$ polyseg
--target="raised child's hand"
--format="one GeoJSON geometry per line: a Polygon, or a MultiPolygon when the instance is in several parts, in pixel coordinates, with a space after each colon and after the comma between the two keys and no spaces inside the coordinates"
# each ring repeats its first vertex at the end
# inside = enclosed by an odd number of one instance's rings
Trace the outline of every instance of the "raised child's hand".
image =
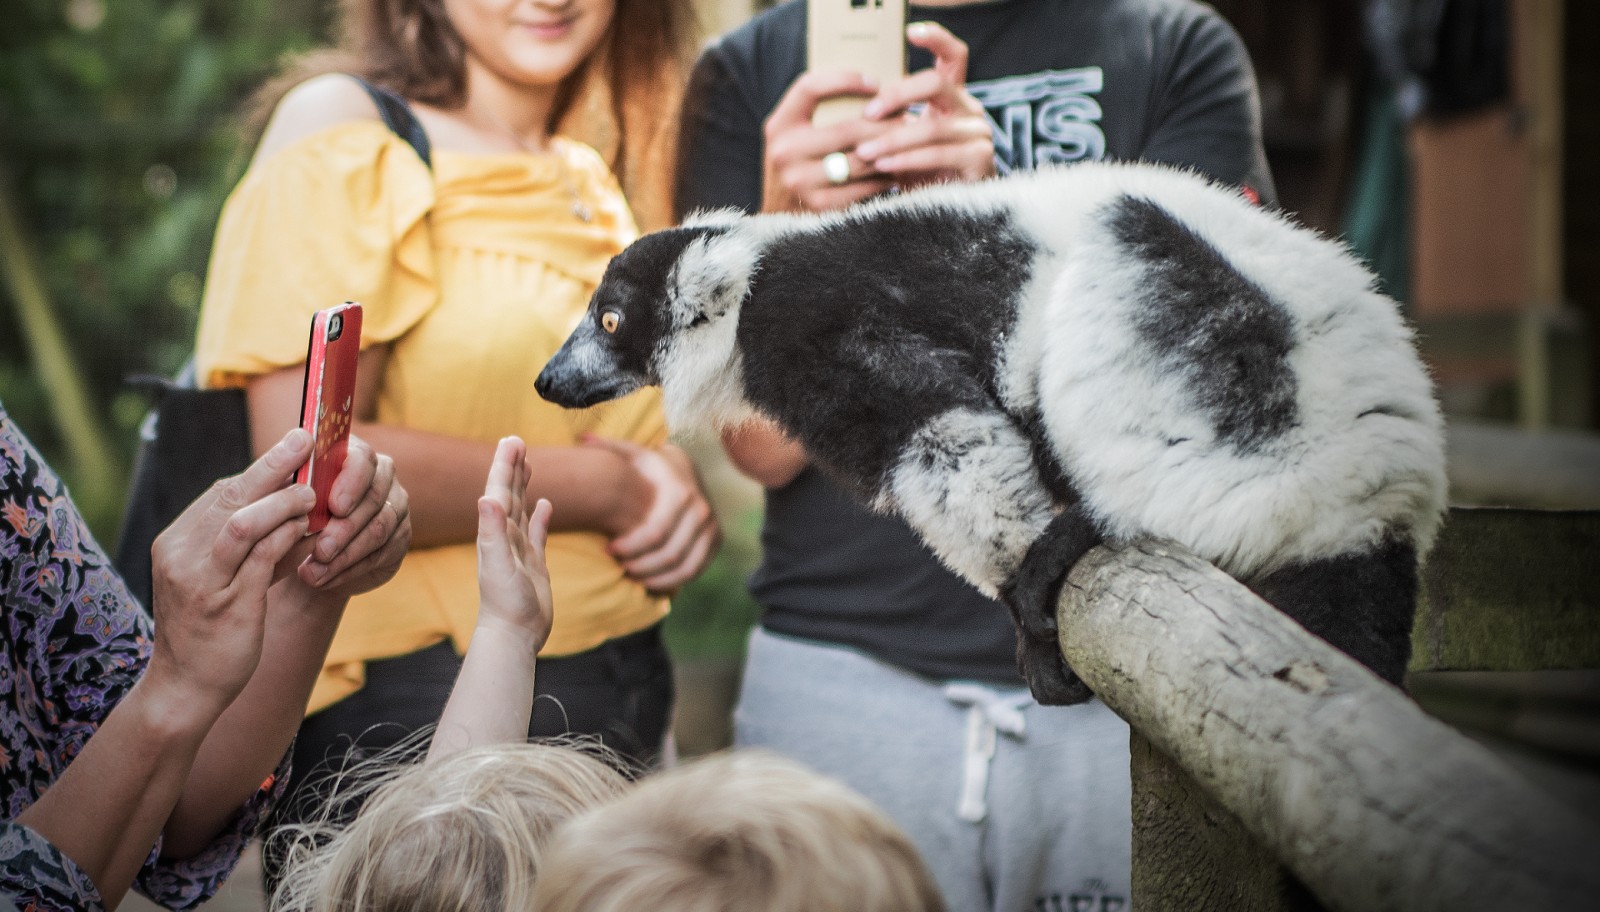
{"type": "Polygon", "coordinates": [[[551,509],[549,501],[540,498],[530,514],[525,501],[529,472],[524,441],[514,436],[500,440],[486,483],[484,495],[479,499],[477,547],[480,600],[479,628],[491,627],[526,639],[534,654],[547,640],[553,620],[553,603],[545,552],[551,509]]]}

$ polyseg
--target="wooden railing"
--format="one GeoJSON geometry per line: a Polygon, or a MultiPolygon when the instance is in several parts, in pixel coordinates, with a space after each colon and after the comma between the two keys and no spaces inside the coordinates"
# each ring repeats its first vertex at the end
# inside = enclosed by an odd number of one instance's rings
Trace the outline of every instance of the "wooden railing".
{"type": "MultiPolygon", "coordinates": [[[[1067,661],[1133,729],[1133,906],[1138,912],[1312,909],[1317,904],[1346,911],[1600,908],[1600,828],[1518,774],[1487,749],[1423,712],[1409,697],[1308,633],[1224,574],[1173,544],[1149,542],[1094,550],[1073,570],[1059,605],[1060,642],[1067,661]]],[[[1414,668],[1516,669],[1600,666],[1600,576],[1593,569],[1600,552],[1583,544],[1600,540],[1600,514],[1459,510],[1454,512],[1426,573],[1414,668]]]]}

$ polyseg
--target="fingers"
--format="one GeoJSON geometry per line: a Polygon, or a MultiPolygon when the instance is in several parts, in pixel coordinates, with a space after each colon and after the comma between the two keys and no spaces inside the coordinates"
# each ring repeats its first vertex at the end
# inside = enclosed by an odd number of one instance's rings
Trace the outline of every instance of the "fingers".
{"type": "Polygon", "coordinates": [[[952,82],[934,69],[927,69],[887,85],[867,103],[863,110],[863,117],[872,120],[880,120],[905,111],[916,105],[926,105],[936,113],[974,112],[977,104],[959,83],[952,82]]]}
{"type": "Polygon", "coordinates": [[[611,543],[610,550],[629,576],[653,590],[663,591],[678,587],[698,573],[715,549],[720,534],[711,508],[701,493],[692,463],[679,448],[665,445],[634,462],[638,470],[655,488],[655,496],[644,520],[611,543]]]}
{"type": "Polygon", "coordinates": [[[685,582],[697,572],[711,540],[715,538],[716,522],[708,504],[697,498],[680,513],[670,535],[660,546],[633,559],[624,562],[623,566],[629,576],[656,590],[675,588],[685,582]]]}
{"type": "Polygon", "coordinates": [[[407,495],[403,487],[397,485],[383,511],[333,563],[325,568],[315,562],[309,561],[301,567],[301,579],[325,591],[338,590],[353,583],[360,587],[353,591],[369,591],[392,577],[409,549],[411,538],[407,495]]]}
{"type": "Polygon", "coordinates": [[[767,118],[765,129],[769,140],[798,126],[809,126],[818,103],[823,99],[839,96],[872,96],[879,89],[874,80],[859,73],[846,71],[815,71],[804,73],[793,83],[767,118]]]}
{"type": "Polygon", "coordinates": [[[929,52],[935,57],[934,70],[950,82],[959,86],[965,84],[969,53],[968,45],[936,22],[918,22],[907,25],[906,33],[908,42],[929,52]]]}
{"type": "Polygon", "coordinates": [[[807,209],[811,211],[823,212],[842,209],[886,192],[894,186],[894,181],[886,177],[869,180],[856,181],[841,187],[821,187],[810,189],[801,195],[807,209]]]}
{"type": "Polygon", "coordinates": [[[507,534],[508,525],[507,514],[503,504],[487,493],[477,501],[478,517],[478,526],[476,543],[480,578],[486,574],[507,575],[514,571],[512,549],[507,534]]]}
{"type": "Polygon", "coordinates": [[[526,528],[530,559],[537,568],[546,568],[546,548],[549,531],[549,525],[553,511],[552,502],[543,498],[539,498],[529,519],[526,528]]]}
{"type": "MultiPolygon", "coordinates": [[[[263,497],[232,513],[222,525],[210,546],[210,559],[216,571],[228,578],[236,577],[241,566],[260,542],[294,520],[306,517],[315,503],[315,494],[309,486],[297,484],[263,497]]],[[[296,525],[299,536],[304,534],[305,524],[296,525]]],[[[287,545],[278,557],[287,552],[287,545]]]]}
{"type": "Polygon", "coordinates": [[[677,525],[679,516],[687,504],[688,494],[680,483],[655,477],[650,479],[655,492],[645,517],[631,529],[611,541],[608,551],[621,563],[625,564],[660,548],[669,540],[677,525]]]}
{"type": "MultiPolygon", "coordinates": [[[[863,142],[869,141],[894,129],[896,124],[853,119],[818,128],[810,127],[809,122],[796,129],[791,129],[771,138],[767,146],[766,155],[776,168],[781,169],[820,161],[826,155],[835,151],[848,151],[863,142]]],[[[857,162],[851,173],[854,177],[864,176],[865,172],[857,162]]]]}
{"type": "MultiPolygon", "coordinates": [[[[518,515],[517,509],[518,469],[525,461],[525,447],[519,437],[506,437],[499,441],[488,473],[483,496],[494,501],[505,515],[518,515]]],[[[521,487],[525,487],[526,479],[524,474],[521,487]]]]}
{"type": "Polygon", "coordinates": [[[265,604],[260,600],[265,598],[267,588],[275,581],[277,564],[305,537],[309,524],[309,518],[302,516],[279,525],[252,547],[234,577],[234,587],[237,594],[250,596],[246,601],[251,604],[265,604]]]}
{"type": "MultiPolygon", "coordinates": [[[[409,493],[397,482],[388,487],[388,498],[378,503],[347,546],[340,550],[331,561],[324,562],[313,558],[301,566],[300,575],[305,582],[322,589],[335,588],[359,574],[354,571],[369,572],[381,567],[387,567],[386,575],[391,575],[409,546],[411,531],[409,519],[409,493]]],[[[380,457],[380,462],[387,461],[387,457],[380,457]]],[[[364,509],[360,515],[368,515],[364,509]]]]}
{"type": "MultiPolygon", "coordinates": [[[[981,146],[988,159],[993,158],[993,137],[987,121],[979,117],[925,117],[906,120],[894,130],[860,145],[855,151],[876,170],[886,172],[897,170],[916,170],[905,163],[911,160],[930,160],[949,159],[952,163],[965,164],[965,157],[971,148],[981,146]]],[[[924,164],[922,170],[932,169],[924,164]]]]}
{"type": "Polygon", "coordinates": [[[814,127],[810,122],[818,100],[845,94],[870,95],[876,86],[860,74],[836,72],[804,73],[793,85],[765,123],[764,210],[779,211],[797,208],[815,211],[838,209],[886,191],[891,183],[859,156],[850,157],[847,183],[832,184],[822,163],[825,156],[835,152],[845,152],[894,128],[895,124],[852,118],[821,127],[814,127]]]}
{"type": "Polygon", "coordinates": [[[217,481],[188,508],[184,513],[209,511],[220,520],[272,492],[284,487],[296,469],[310,456],[311,438],[303,429],[294,428],[240,474],[217,481]]]}
{"type": "Polygon", "coordinates": [[[511,509],[508,514],[512,519],[512,530],[518,543],[524,542],[523,530],[527,515],[527,491],[531,470],[526,457],[527,448],[520,438],[513,437],[512,452],[510,456],[513,470],[511,482],[511,509]]]}
{"type": "Polygon", "coordinates": [[[345,461],[330,489],[329,500],[329,510],[333,517],[344,517],[350,515],[371,486],[378,469],[378,456],[370,445],[352,434],[348,439],[345,461]]]}
{"type": "Polygon", "coordinates": [[[897,183],[903,188],[913,188],[926,183],[944,180],[977,181],[996,174],[992,142],[985,139],[966,143],[924,148],[879,160],[897,176],[897,183]]]}
{"type": "Polygon", "coordinates": [[[347,549],[364,528],[376,517],[392,497],[396,482],[396,470],[391,457],[379,454],[372,457],[370,474],[365,470],[358,470],[358,476],[367,476],[367,482],[354,506],[344,516],[334,515],[318,536],[312,559],[323,564],[330,564],[347,549]]]}
{"type": "Polygon", "coordinates": [[[720,531],[713,521],[709,528],[703,530],[695,537],[691,546],[677,563],[657,574],[639,580],[646,589],[655,592],[668,592],[681,588],[701,572],[714,555],[720,543],[720,531]]]}

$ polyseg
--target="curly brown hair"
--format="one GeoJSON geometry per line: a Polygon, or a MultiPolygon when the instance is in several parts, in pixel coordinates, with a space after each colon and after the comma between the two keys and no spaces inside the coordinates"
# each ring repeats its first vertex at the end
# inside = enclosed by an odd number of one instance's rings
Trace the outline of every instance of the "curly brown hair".
{"type": "MultiPolygon", "coordinates": [[[[675,121],[696,33],[692,0],[616,0],[614,16],[602,42],[579,69],[561,82],[548,127],[590,143],[606,157],[645,227],[659,227],[666,215],[664,199],[674,160],[675,121]]],[[[347,72],[394,91],[408,99],[449,110],[466,103],[466,46],[446,14],[443,0],[341,0],[336,47],[312,52],[294,61],[254,96],[250,124],[257,133],[287,90],[310,77],[332,72],[347,72]]]]}

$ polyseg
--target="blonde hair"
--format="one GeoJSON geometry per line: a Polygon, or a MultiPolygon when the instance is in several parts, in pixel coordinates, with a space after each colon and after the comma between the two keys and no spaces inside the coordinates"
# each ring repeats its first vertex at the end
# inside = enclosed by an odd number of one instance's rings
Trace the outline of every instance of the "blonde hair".
{"type": "Polygon", "coordinates": [[[284,877],[273,897],[273,909],[297,912],[495,912],[530,909],[544,845],[559,822],[621,794],[627,782],[616,768],[594,755],[563,744],[501,744],[466,750],[429,764],[389,771],[355,790],[371,795],[353,821],[341,829],[315,824],[299,827],[288,850],[284,877]]]}
{"type": "Polygon", "coordinates": [[[874,805],[844,785],[776,755],[761,751],[737,751],[714,756],[649,778],[621,798],[562,825],[547,848],[545,872],[536,886],[534,907],[543,912],[732,912],[756,909],[773,912],[944,912],[944,903],[925,866],[907,836],[874,805]]]}

